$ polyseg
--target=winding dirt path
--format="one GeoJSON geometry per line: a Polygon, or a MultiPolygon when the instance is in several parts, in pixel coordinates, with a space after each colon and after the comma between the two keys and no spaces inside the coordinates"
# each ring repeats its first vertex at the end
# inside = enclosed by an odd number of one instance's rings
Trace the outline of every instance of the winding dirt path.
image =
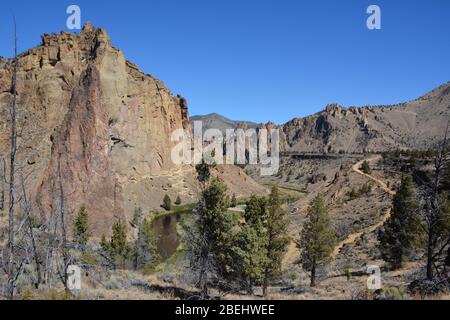
{"type": "MultiPolygon", "coordinates": [[[[338,244],[335,248],[331,256],[332,259],[335,259],[338,255],[343,247],[349,244],[351,244],[358,240],[362,235],[374,232],[376,230],[380,227],[390,218],[391,214],[391,209],[389,208],[384,213],[381,221],[374,225],[361,230],[361,231],[351,234],[345,239],[338,244]]],[[[395,192],[390,189],[385,182],[361,171],[360,168],[364,161],[368,161],[369,163],[374,162],[382,158],[381,156],[377,156],[372,158],[363,160],[357,163],[352,166],[352,170],[357,173],[368,178],[376,183],[382,190],[391,195],[395,195],[395,192]]]]}
{"type": "MultiPolygon", "coordinates": [[[[337,257],[344,246],[351,244],[355,242],[362,236],[365,234],[371,233],[375,231],[380,227],[390,218],[391,214],[391,210],[389,207],[384,213],[382,217],[381,221],[376,224],[363,229],[355,233],[350,234],[347,238],[337,244],[330,257],[334,260],[337,257]]],[[[396,193],[390,189],[385,182],[377,178],[363,172],[359,169],[364,161],[371,163],[375,162],[381,159],[381,156],[375,156],[375,157],[367,159],[362,160],[353,165],[351,170],[369,179],[374,182],[385,192],[393,196],[396,193]]],[[[299,256],[299,251],[296,244],[293,240],[289,245],[287,251],[283,260],[283,267],[286,268],[297,260],[299,256]]]]}
{"type": "Polygon", "coordinates": [[[375,157],[368,159],[363,160],[353,165],[352,168],[353,171],[368,178],[373,181],[377,184],[387,193],[391,195],[395,195],[396,193],[387,186],[388,185],[381,180],[380,180],[372,176],[361,171],[360,168],[362,165],[364,161],[368,161],[369,163],[374,162],[381,159],[382,158],[380,155],[375,157]]]}

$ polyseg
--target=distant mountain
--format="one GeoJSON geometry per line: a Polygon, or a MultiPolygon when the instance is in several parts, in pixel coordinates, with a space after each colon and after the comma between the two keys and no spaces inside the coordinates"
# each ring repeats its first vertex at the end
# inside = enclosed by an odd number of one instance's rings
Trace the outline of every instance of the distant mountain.
{"type": "Polygon", "coordinates": [[[325,110],[309,117],[293,119],[282,127],[286,142],[286,149],[291,151],[314,152],[377,152],[401,148],[426,149],[434,146],[443,139],[447,124],[450,119],[450,81],[420,98],[406,103],[388,106],[373,106],[344,108],[336,104],[328,105],[325,110]]]}
{"type": "MultiPolygon", "coordinates": [[[[281,150],[296,152],[346,153],[379,152],[400,148],[415,149],[427,149],[433,147],[442,140],[447,124],[450,119],[450,81],[427,94],[415,100],[397,105],[356,107],[345,108],[337,104],[330,104],[322,111],[304,118],[296,118],[278,127],[281,132],[281,150]]],[[[252,122],[240,121],[233,121],[215,113],[204,116],[191,117],[191,121],[199,120],[203,121],[204,129],[215,128],[222,130],[229,128],[235,128],[243,124],[250,128],[263,126],[252,122]]]]}
{"type": "Polygon", "coordinates": [[[202,121],[203,131],[210,129],[218,129],[225,133],[226,129],[247,128],[255,128],[259,126],[257,123],[248,121],[241,121],[231,120],[223,116],[216,113],[212,113],[207,115],[193,116],[189,118],[193,127],[194,121],[202,121]]]}

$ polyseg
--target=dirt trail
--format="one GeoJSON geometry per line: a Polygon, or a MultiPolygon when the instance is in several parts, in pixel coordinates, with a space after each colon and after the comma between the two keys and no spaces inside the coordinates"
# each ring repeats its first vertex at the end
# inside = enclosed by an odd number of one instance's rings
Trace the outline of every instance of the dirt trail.
{"type": "MultiPolygon", "coordinates": [[[[336,246],[331,256],[333,260],[337,257],[343,247],[349,244],[356,242],[362,235],[373,232],[383,225],[387,221],[391,215],[391,208],[385,211],[380,222],[350,235],[336,246]]],[[[353,171],[375,182],[382,190],[391,195],[395,195],[395,192],[390,189],[385,182],[377,178],[363,172],[359,169],[364,161],[371,163],[378,161],[382,156],[375,156],[375,157],[363,160],[360,161],[352,166],[352,171],[353,171]]],[[[299,256],[299,252],[296,244],[293,240],[289,245],[285,256],[283,262],[283,267],[285,268],[292,264],[297,260],[299,256]]]]}
{"type": "MultiPolygon", "coordinates": [[[[356,241],[363,235],[368,233],[372,233],[380,227],[390,218],[391,214],[391,209],[389,208],[384,214],[381,221],[375,225],[366,228],[358,232],[351,234],[344,240],[339,243],[335,248],[331,256],[332,259],[335,259],[340,252],[343,247],[356,241]]],[[[361,171],[360,168],[363,162],[367,161],[370,163],[379,160],[382,156],[376,156],[376,157],[360,161],[354,165],[353,164],[352,170],[357,173],[366,177],[373,181],[382,189],[387,193],[391,195],[395,195],[395,192],[390,189],[383,181],[361,171]]]]}
{"type": "Polygon", "coordinates": [[[376,156],[376,157],[360,161],[354,165],[353,164],[352,170],[357,173],[366,177],[373,181],[380,186],[383,190],[391,195],[395,195],[396,193],[388,187],[386,183],[383,182],[383,181],[363,172],[360,169],[364,161],[368,161],[369,163],[374,162],[381,159],[381,156],[376,156]]]}

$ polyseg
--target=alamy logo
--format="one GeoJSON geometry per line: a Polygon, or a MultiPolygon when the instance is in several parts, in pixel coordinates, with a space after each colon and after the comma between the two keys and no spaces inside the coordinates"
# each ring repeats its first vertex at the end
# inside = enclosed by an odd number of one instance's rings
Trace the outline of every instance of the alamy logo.
{"type": "Polygon", "coordinates": [[[380,30],[381,28],[381,8],[377,5],[370,5],[367,9],[367,14],[371,14],[370,15],[367,20],[366,24],[368,29],[371,30],[380,30]]]}
{"type": "Polygon", "coordinates": [[[80,30],[81,28],[81,10],[79,6],[77,5],[71,5],[67,7],[66,13],[70,15],[67,19],[66,24],[67,28],[70,30],[80,30]]]}
{"type": "Polygon", "coordinates": [[[368,266],[367,269],[367,274],[369,275],[367,281],[367,288],[370,290],[380,290],[382,287],[381,274],[381,270],[379,266],[368,266]]]}
{"type": "Polygon", "coordinates": [[[261,164],[261,175],[266,176],[275,175],[279,169],[279,133],[278,129],[249,129],[244,131],[243,129],[229,129],[223,134],[221,130],[215,129],[209,129],[203,132],[203,123],[200,121],[194,121],[194,136],[191,140],[191,133],[182,129],[178,129],[174,131],[171,137],[171,141],[177,143],[173,149],[171,155],[173,163],[179,165],[199,164],[203,161],[208,164],[231,164],[244,165],[249,164],[254,165],[261,164]]]}
{"type": "Polygon", "coordinates": [[[75,265],[69,265],[67,269],[67,288],[72,291],[77,291],[81,290],[81,268],[75,265]]]}

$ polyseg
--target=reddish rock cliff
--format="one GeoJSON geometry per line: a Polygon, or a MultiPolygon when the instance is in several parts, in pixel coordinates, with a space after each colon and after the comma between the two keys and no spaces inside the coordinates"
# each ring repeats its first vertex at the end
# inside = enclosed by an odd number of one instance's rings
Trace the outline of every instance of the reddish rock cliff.
{"type": "MultiPolygon", "coordinates": [[[[189,114],[186,99],[172,94],[161,81],[141,72],[136,65],[126,60],[122,52],[111,45],[110,39],[103,29],[96,29],[88,23],[78,35],[65,33],[42,36],[42,44],[20,55],[18,59],[18,118],[19,136],[18,169],[19,184],[24,181],[28,198],[32,199],[34,214],[45,219],[59,212],[61,185],[64,195],[64,207],[70,231],[74,216],[82,205],[87,206],[94,236],[110,233],[112,223],[117,219],[130,219],[136,206],[146,210],[159,207],[165,194],[175,197],[180,196],[184,203],[194,201],[198,192],[193,166],[178,166],[171,161],[171,153],[174,143],[169,140],[174,129],[185,129],[190,132],[189,114]]],[[[8,110],[11,105],[11,60],[0,58],[0,158],[8,158],[10,121],[8,110]]],[[[244,195],[266,191],[249,178],[234,173],[233,168],[224,168],[223,177],[231,188],[230,192],[244,195]]]]}

